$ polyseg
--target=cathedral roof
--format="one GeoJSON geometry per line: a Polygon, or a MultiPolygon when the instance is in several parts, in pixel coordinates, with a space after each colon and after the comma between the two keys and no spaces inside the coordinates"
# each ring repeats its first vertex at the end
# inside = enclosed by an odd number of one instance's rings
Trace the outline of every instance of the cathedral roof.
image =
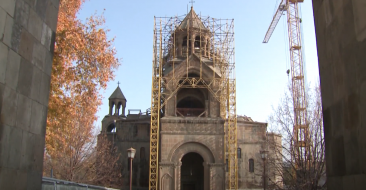
{"type": "Polygon", "coordinates": [[[126,99],[121,90],[119,87],[120,86],[118,86],[109,98],[110,99],[122,99],[126,100],[126,99]]]}
{"type": "Polygon", "coordinates": [[[197,15],[194,10],[192,6],[190,11],[181,23],[178,28],[181,29],[187,29],[189,23],[189,27],[197,28],[200,29],[207,30],[207,29],[204,25],[201,20],[197,15]]]}

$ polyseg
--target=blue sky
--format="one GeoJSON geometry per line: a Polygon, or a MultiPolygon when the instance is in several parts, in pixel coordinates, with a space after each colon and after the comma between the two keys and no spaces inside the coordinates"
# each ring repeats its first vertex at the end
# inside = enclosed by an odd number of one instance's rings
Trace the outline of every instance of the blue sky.
{"type": "MultiPolygon", "coordinates": [[[[262,42],[280,0],[249,1],[245,0],[230,0],[226,1],[210,0],[195,0],[194,7],[197,14],[217,18],[234,19],[235,25],[235,55],[237,86],[237,114],[250,116],[254,121],[266,122],[272,110],[272,106],[276,106],[281,97],[284,93],[289,79],[285,71],[290,68],[286,16],[282,16],[269,42],[265,45],[262,42]]],[[[106,21],[105,28],[110,29],[109,37],[115,37],[115,47],[117,51],[117,57],[122,58],[122,62],[116,73],[115,80],[108,83],[107,89],[102,91],[103,97],[103,102],[98,113],[99,119],[96,125],[101,126],[100,122],[108,112],[108,98],[117,86],[118,81],[127,101],[127,109],[140,109],[144,111],[151,106],[151,81],[154,16],[160,17],[182,15],[187,13],[187,4],[190,8],[189,0],[137,0],[133,1],[117,0],[89,0],[82,7],[78,18],[84,19],[96,12],[100,14],[105,9],[104,14],[106,21]]],[[[314,85],[319,80],[317,52],[312,7],[312,1],[308,0],[301,4],[303,34],[305,51],[304,55],[306,76],[307,83],[314,85]]]]}

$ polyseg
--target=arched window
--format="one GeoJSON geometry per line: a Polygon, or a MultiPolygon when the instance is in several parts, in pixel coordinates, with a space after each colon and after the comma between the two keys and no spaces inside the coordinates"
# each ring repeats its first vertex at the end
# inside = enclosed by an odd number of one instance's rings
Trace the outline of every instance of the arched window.
{"type": "Polygon", "coordinates": [[[136,137],[138,133],[138,126],[136,125],[134,126],[133,127],[133,136],[136,137]]]}
{"type": "MultiPolygon", "coordinates": [[[[202,116],[203,113],[204,115],[205,107],[205,94],[207,91],[202,90],[198,89],[186,88],[182,88],[178,91],[177,96],[176,112],[177,116],[188,117],[193,117],[202,116]]],[[[187,75],[190,77],[194,78],[197,76],[195,75],[187,75]]]]}
{"type": "Polygon", "coordinates": [[[107,128],[107,132],[116,132],[115,122],[114,124],[114,122],[110,124],[107,128]]]}
{"type": "Polygon", "coordinates": [[[145,149],[146,148],[142,147],[140,149],[140,161],[145,159],[145,149]]]}
{"type": "Polygon", "coordinates": [[[187,37],[186,35],[183,39],[183,41],[182,46],[185,47],[187,46],[187,37]]]}
{"type": "Polygon", "coordinates": [[[196,36],[195,39],[194,45],[195,49],[199,49],[201,45],[200,38],[200,36],[196,36]]]}
{"type": "Polygon", "coordinates": [[[241,148],[237,148],[237,158],[241,158],[241,148]]]}
{"type": "Polygon", "coordinates": [[[249,172],[253,173],[254,171],[254,159],[249,159],[249,172]]]}

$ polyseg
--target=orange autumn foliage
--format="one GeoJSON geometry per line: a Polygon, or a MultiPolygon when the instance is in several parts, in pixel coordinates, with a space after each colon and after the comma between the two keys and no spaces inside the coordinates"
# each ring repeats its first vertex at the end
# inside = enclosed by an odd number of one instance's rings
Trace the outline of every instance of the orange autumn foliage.
{"type": "Polygon", "coordinates": [[[60,0],[60,3],[53,60],[48,111],[45,148],[45,156],[47,159],[44,163],[44,169],[53,168],[55,176],[65,180],[76,180],[75,176],[83,168],[82,164],[93,151],[95,145],[93,133],[94,123],[97,119],[96,113],[101,103],[101,95],[99,91],[106,88],[108,82],[114,78],[114,72],[120,64],[113,46],[114,39],[107,39],[107,30],[103,28],[105,21],[103,15],[93,15],[87,19],[85,23],[77,18],[77,14],[85,0],[60,0]]]}

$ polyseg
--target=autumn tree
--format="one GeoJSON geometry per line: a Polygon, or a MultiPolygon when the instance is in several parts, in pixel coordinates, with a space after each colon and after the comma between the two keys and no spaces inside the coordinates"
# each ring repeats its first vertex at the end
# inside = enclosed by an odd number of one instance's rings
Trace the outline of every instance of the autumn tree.
{"type": "Polygon", "coordinates": [[[325,188],[325,148],[323,130],[323,120],[320,87],[319,86],[311,90],[307,90],[308,94],[307,95],[307,121],[309,125],[309,148],[307,149],[310,153],[309,159],[297,155],[296,149],[305,149],[293,146],[295,143],[293,129],[294,124],[292,96],[290,88],[286,94],[282,98],[278,107],[274,108],[269,120],[270,122],[271,129],[282,135],[282,144],[276,143],[269,141],[268,144],[268,148],[275,153],[268,160],[270,166],[271,172],[278,176],[282,179],[274,182],[272,178],[272,187],[275,189],[302,190],[316,190],[325,188]]]}
{"type": "Polygon", "coordinates": [[[119,65],[119,61],[116,57],[116,51],[113,47],[114,39],[108,39],[107,34],[108,30],[104,29],[105,21],[103,15],[92,15],[84,22],[77,18],[77,14],[85,0],[60,0],[58,23],[56,32],[51,79],[47,123],[44,168],[48,174],[48,168],[53,168],[55,176],[61,179],[75,181],[83,181],[76,178],[89,156],[93,155],[93,149],[95,146],[95,138],[92,134],[94,123],[97,119],[96,113],[101,102],[101,95],[99,91],[106,88],[107,82],[114,78],[114,72],[119,65]]]}

